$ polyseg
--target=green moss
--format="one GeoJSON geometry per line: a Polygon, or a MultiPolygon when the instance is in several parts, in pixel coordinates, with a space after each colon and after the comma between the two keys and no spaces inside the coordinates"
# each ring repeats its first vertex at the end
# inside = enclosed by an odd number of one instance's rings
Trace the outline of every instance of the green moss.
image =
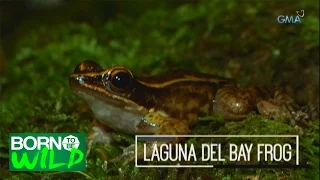
{"type": "MultiPolygon", "coordinates": [[[[1,151],[0,156],[2,162],[7,162],[8,154],[8,132],[90,132],[92,116],[86,105],[71,92],[68,83],[68,78],[75,66],[85,59],[94,59],[105,68],[116,64],[128,66],[135,73],[145,75],[161,73],[175,69],[186,69],[202,72],[207,72],[234,78],[241,84],[265,84],[290,85],[289,92],[300,103],[318,103],[319,75],[319,27],[318,6],[304,2],[287,3],[283,2],[250,2],[231,1],[227,3],[223,1],[203,1],[195,3],[186,3],[179,6],[165,9],[164,6],[143,12],[136,19],[124,14],[112,19],[99,28],[94,27],[88,24],[64,23],[55,27],[43,27],[35,28],[17,43],[15,55],[6,64],[4,73],[0,78],[1,87],[0,106],[1,133],[0,144],[1,151]],[[277,24],[276,17],[281,14],[290,15],[302,7],[309,7],[301,24],[277,24]]],[[[109,163],[107,173],[101,167],[103,163],[99,156],[99,149],[111,157],[117,156],[123,148],[133,142],[133,136],[118,134],[116,145],[95,145],[95,150],[89,158],[87,170],[84,174],[78,173],[41,174],[41,177],[48,179],[84,178],[89,177],[96,179],[134,179],[138,178],[149,179],[172,179],[181,178],[185,179],[201,177],[212,179],[245,179],[250,176],[258,176],[262,179],[319,179],[319,154],[319,120],[312,120],[309,127],[297,127],[280,119],[270,120],[251,114],[244,121],[226,122],[219,117],[206,117],[193,129],[192,134],[300,134],[301,162],[311,165],[312,169],[144,169],[135,168],[133,164],[124,166],[109,163]]],[[[6,164],[0,168],[0,177],[19,179],[32,179],[39,176],[32,173],[8,172],[6,164]]],[[[196,143],[198,139],[190,138],[187,143],[196,143]]]]}

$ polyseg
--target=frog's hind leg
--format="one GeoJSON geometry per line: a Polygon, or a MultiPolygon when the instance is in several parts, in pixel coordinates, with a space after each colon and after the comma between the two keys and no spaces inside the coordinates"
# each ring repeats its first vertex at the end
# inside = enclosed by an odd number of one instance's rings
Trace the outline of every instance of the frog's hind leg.
{"type": "Polygon", "coordinates": [[[235,85],[229,85],[227,86],[221,87],[217,92],[215,99],[213,102],[213,110],[214,114],[221,115],[226,119],[229,120],[237,120],[242,119],[246,116],[245,115],[251,112],[256,110],[256,106],[257,102],[261,101],[262,97],[261,96],[261,92],[260,90],[253,87],[245,88],[240,88],[235,85]]]}

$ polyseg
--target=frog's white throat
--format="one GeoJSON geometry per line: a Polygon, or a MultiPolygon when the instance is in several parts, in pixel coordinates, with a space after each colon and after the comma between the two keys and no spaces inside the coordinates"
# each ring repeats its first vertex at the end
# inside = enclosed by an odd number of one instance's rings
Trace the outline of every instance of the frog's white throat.
{"type": "Polygon", "coordinates": [[[132,134],[136,134],[138,130],[137,127],[141,122],[145,115],[137,108],[139,106],[131,106],[119,100],[110,98],[105,98],[89,94],[90,93],[79,91],[74,91],[78,96],[88,104],[95,117],[96,118],[113,129],[122,132],[132,134]]]}

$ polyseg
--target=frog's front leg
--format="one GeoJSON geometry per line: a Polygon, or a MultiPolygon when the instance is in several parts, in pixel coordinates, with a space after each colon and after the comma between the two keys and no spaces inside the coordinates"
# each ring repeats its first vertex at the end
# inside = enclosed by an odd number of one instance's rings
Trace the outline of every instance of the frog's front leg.
{"type": "MultiPolygon", "coordinates": [[[[87,145],[86,158],[89,155],[92,148],[93,144],[98,143],[106,144],[110,144],[114,139],[113,134],[114,134],[112,129],[98,121],[95,120],[93,124],[94,124],[87,138],[87,145]]],[[[103,159],[106,160],[106,158],[103,159]]]]}
{"type": "MultiPolygon", "coordinates": [[[[148,114],[144,117],[142,122],[137,126],[139,132],[139,130],[143,132],[144,132],[144,128],[153,130],[152,134],[159,135],[169,135],[184,134],[188,134],[189,132],[189,127],[187,123],[185,121],[177,119],[170,117],[165,113],[161,111],[154,111],[154,109],[151,109],[148,114]]],[[[111,160],[113,162],[117,162],[124,159],[123,164],[125,164],[131,161],[135,158],[135,145],[132,145],[125,149],[124,150],[122,155],[111,160]]],[[[148,142],[147,143],[145,155],[149,157],[151,156],[153,147],[157,144],[170,143],[176,143],[178,142],[182,139],[177,137],[171,142],[156,141],[148,142]]],[[[138,144],[137,151],[138,152],[137,157],[138,159],[142,159],[144,155],[144,149],[142,145],[138,144]]]]}

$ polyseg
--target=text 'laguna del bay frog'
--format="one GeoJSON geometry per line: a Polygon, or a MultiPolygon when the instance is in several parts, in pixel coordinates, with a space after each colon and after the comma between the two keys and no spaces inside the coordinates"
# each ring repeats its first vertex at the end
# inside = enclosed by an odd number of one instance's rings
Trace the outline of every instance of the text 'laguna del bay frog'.
{"type": "MultiPolygon", "coordinates": [[[[95,135],[88,138],[90,143],[99,141],[106,143],[111,143],[113,139],[112,132],[117,131],[134,135],[139,134],[173,135],[176,134],[188,134],[191,127],[197,123],[200,117],[215,115],[222,115],[225,120],[236,120],[243,119],[246,114],[255,111],[264,116],[272,118],[278,116],[290,118],[294,115],[293,109],[294,105],[292,99],[283,92],[281,88],[271,87],[238,87],[232,80],[213,75],[190,72],[176,72],[168,74],[148,77],[137,77],[129,70],[122,66],[115,66],[105,69],[101,67],[93,61],[87,60],[77,66],[69,79],[70,86],[75,93],[83,100],[87,103],[93,113],[94,117],[106,127],[103,131],[98,127],[93,128],[95,135]]],[[[124,153],[134,155],[134,148],[129,148],[124,153]]]]}

